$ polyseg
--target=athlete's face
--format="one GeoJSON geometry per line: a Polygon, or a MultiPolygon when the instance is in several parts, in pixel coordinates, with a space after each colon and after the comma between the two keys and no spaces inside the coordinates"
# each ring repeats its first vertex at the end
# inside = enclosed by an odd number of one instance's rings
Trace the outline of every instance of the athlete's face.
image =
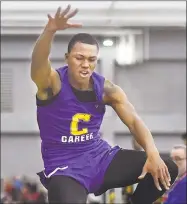
{"type": "Polygon", "coordinates": [[[186,170],[186,150],[182,148],[177,148],[179,149],[174,149],[171,151],[171,155],[170,155],[172,159],[176,164],[178,167],[179,171],[179,175],[183,174],[186,170]]]}
{"type": "Polygon", "coordinates": [[[70,72],[74,79],[81,81],[85,79],[89,79],[93,72],[96,66],[97,62],[98,53],[98,49],[96,45],[85,44],[83,43],[77,42],[72,49],[71,52],[66,55],[66,59],[69,69],[70,72]]]}

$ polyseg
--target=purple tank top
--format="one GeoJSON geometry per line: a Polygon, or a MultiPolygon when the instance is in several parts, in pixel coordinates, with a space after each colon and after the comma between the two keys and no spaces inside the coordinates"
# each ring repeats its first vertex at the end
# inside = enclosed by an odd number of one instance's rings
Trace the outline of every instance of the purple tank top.
{"type": "Polygon", "coordinates": [[[69,67],[65,66],[56,70],[59,74],[61,79],[62,87],[60,91],[53,101],[49,104],[45,106],[37,106],[37,119],[40,131],[40,134],[43,144],[49,146],[53,144],[57,144],[65,147],[72,146],[75,148],[81,147],[93,144],[100,139],[99,131],[103,118],[105,111],[105,106],[102,102],[102,98],[104,85],[104,78],[98,74],[94,72],[92,76],[94,84],[94,90],[96,94],[97,98],[97,102],[82,102],[78,101],[71,88],[68,78],[68,68],[69,67]]]}
{"type": "MultiPolygon", "coordinates": [[[[53,175],[64,175],[72,177],[81,183],[90,192],[95,192],[95,190],[99,188],[104,177],[105,171],[115,155],[120,149],[118,146],[112,148],[107,142],[101,139],[99,132],[105,111],[105,106],[102,101],[103,92],[105,79],[97,73],[93,73],[92,77],[94,84],[94,89],[97,98],[96,102],[80,102],[74,94],[68,79],[68,67],[65,66],[57,70],[61,79],[62,87],[58,95],[47,105],[37,107],[37,118],[42,142],[41,146],[42,156],[44,163],[44,173],[45,177],[49,177],[53,175]]],[[[43,176],[43,184],[45,180],[43,176]]]]}

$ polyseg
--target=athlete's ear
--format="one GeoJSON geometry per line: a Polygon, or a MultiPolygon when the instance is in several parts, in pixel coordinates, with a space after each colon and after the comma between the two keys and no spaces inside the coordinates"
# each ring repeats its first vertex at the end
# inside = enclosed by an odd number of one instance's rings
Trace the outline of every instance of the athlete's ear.
{"type": "Polygon", "coordinates": [[[68,53],[65,53],[65,61],[67,64],[68,58],[68,53]]]}

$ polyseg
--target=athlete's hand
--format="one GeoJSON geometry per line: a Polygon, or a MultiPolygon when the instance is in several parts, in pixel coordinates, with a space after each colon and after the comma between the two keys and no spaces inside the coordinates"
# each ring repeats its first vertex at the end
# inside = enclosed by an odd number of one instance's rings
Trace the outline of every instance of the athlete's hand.
{"type": "Polygon", "coordinates": [[[162,190],[160,186],[159,181],[163,185],[166,190],[168,190],[170,186],[170,182],[171,180],[169,172],[167,167],[164,162],[159,155],[160,154],[156,154],[148,156],[145,164],[143,168],[142,174],[137,178],[142,179],[143,179],[147,173],[150,173],[152,176],[154,180],[155,185],[160,192],[162,190]]]}
{"type": "Polygon", "coordinates": [[[74,28],[81,27],[81,24],[79,24],[69,23],[68,20],[76,15],[78,11],[78,9],[73,10],[75,11],[70,12],[70,10],[71,6],[69,4],[66,9],[62,11],[61,12],[61,7],[58,8],[56,13],[54,17],[53,17],[49,14],[48,13],[48,18],[49,20],[47,24],[46,29],[50,31],[55,32],[59,30],[64,30],[68,28],[74,28]]]}

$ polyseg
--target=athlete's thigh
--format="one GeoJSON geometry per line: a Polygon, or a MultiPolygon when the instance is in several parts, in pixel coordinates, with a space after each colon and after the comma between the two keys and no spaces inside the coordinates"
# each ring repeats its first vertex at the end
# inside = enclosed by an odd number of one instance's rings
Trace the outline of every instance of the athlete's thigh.
{"type": "Polygon", "coordinates": [[[50,181],[48,187],[48,196],[49,204],[56,203],[67,204],[78,203],[82,203],[80,204],[86,203],[87,197],[87,192],[85,188],[78,182],[72,178],[66,176],[56,175],[58,176],[53,176],[50,181]]]}
{"type": "Polygon", "coordinates": [[[138,177],[139,177],[141,173],[146,160],[146,156],[145,152],[141,151],[129,150],[121,149],[115,156],[106,171],[102,185],[98,192],[104,192],[109,189],[114,188],[122,187],[126,186],[131,185],[138,182],[138,177]]]}

